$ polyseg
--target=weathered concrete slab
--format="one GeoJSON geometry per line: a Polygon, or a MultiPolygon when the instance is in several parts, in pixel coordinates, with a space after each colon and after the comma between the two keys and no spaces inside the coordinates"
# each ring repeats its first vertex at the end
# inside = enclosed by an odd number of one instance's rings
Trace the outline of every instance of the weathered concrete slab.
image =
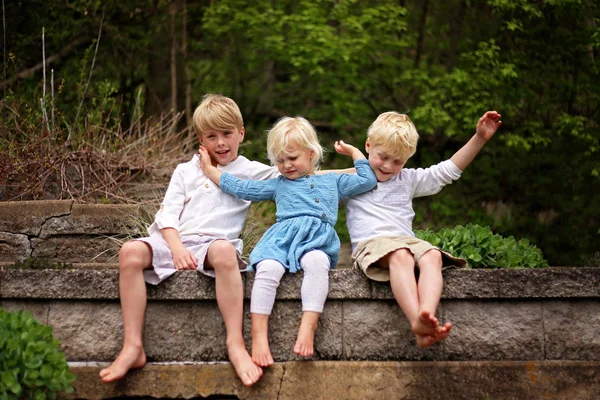
{"type": "Polygon", "coordinates": [[[32,251],[31,244],[27,235],[23,234],[17,234],[5,232],[0,232],[0,261],[6,262],[13,261],[22,261],[31,256],[32,251]]]}
{"type": "Polygon", "coordinates": [[[28,235],[38,236],[43,226],[49,218],[67,215],[71,212],[73,201],[69,200],[58,200],[54,201],[28,201],[2,202],[0,208],[0,232],[18,233],[28,235]]]}
{"type": "Polygon", "coordinates": [[[87,301],[69,302],[54,301],[50,303],[48,322],[53,329],[53,335],[61,342],[60,347],[68,360],[76,361],[99,360],[109,360],[114,359],[120,350],[122,344],[123,326],[119,303],[113,302],[91,302],[87,301]]]}
{"type": "Polygon", "coordinates": [[[222,318],[214,302],[151,302],[148,306],[144,329],[144,343],[149,359],[159,361],[212,361],[227,360],[227,353],[225,345],[226,332],[222,318]]]}
{"type": "Polygon", "coordinates": [[[39,322],[46,325],[49,323],[48,318],[49,310],[50,306],[48,302],[42,301],[31,300],[15,301],[0,301],[0,307],[4,309],[9,312],[16,312],[22,310],[31,312],[34,318],[39,322]]]}
{"type": "Polygon", "coordinates": [[[229,363],[199,364],[151,364],[139,370],[132,371],[122,380],[116,383],[104,384],[98,379],[98,373],[105,365],[87,364],[72,364],[70,368],[78,377],[75,383],[75,392],[67,398],[103,399],[121,397],[186,398],[222,397],[244,399],[275,399],[279,400],[314,399],[371,399],[375,400],[402,399],[406,400],[425,399],[431,400],[454,399],[533,399],[584,400],[595,399],[600,391],[600,363],[564,361],[519,362],[402,362],[346,361],[342,362],[313,361],[277,363],[265,370],[263,377],[254,387],[243,387],[229,363]]]}
{"type": "Polygon", "coordinates": [[[494,298],[499,296],[499,283],[500,275],[497,270],[477,269],[465,270],[467,269],[448,269],[443,272],[445,285],[442,298],[494,298]]]}
{"type": "Polygon", "coordinates": [[[116,233],[125,233],[133,235],[141,234],[142,225],[139,218],[140,208],[132,205],[90,204],[74,204],[70,213],[62,216],[49,218],[43,225],[39,235],[42,238],[47,238],[53,236],[78,235],[112,235],[116,233]]]}
{"type": "Polygon", "coordinates": [[[600,360],[600,333],[598,329],[600,325],[600,312],[596,301],[574,299],[569,301],[551,300],[543,303],[543,308],[545,347],[545,355],[547,360],[600,360]]]}
{"type": "Polygon", "coordinates": [[[76,363],[70,365],[70,370],[78,376],[74,384],[75,392],[64,397],[71,399],[85,399],[96,400],[120,397],[131,398],[143,397],[162,398],[201,398],[227,396],[242,399],[270,399],[277,400],[284,371],[284,365],[274,365],[267,370],[259,382],[252,387],[245,387],[237,377],[233,368],[229,363],[177,364],[150,364],[139,370],[133,370],[123,379],[117,382],[105,384],[100,380],[98,374],[108,364],[84,364],[76,363]]]}
{"type": "Polygon", "coordinates": [[[441,347],[437,345],[425,350],[419,349],[416,345],[415,338],[410,326],[399,307],[395,301],[344,301],[343,330],[343,358],[358,360],[442,360],[441,347]]]}
{"type": "Polygon", "coordinates": [[[5,269],[0,272],[0,298],[33,299],[118,299],[118,271],[106,269],[98,270],[67,270],[53,269],[37,270],[5,269]]]}
{"type": "MultiPolygon", "coordinates": [[[[22,270],[6,267],[0,268],[0,280],[6,283],[0,287],[0,298],[27,298],[114,299],[118,298],[118,269],[113,263],[110,268],[80,268],[64,270],[22,270]]],[[[563,272],[556,268],[540,270],[523,270],[519,275],[531,273],[534,278],[543,281],[548,281],[557,275],[564,288],[557,296],[557,290],[551,290],[539,285],[533,289],[524,289],[524,298],[600,298],[600,283],[596,287],[594,279],[600,275],[600,268],[562,268],[563,272]]],[[[444,299],[516,299],[515,291],[504,290],[492,291],[489,282],[497,281],[499,286],[513,285],[514,274],[501,270],[480,271],[476,270],[455,270],[449,276],[445,286],[444,299]],[[472,289],[467,292],[461,290],[470,284],[472,289]]],[[[214,300],[214,279],[193,271],[179,271],[158,286],[147,285],[149,299],[194,300],[214,300]]],[[[394,300],[388,284],[370,281],[363,276],[362,272],[352,269],[338,269],[330,271],[330,286],[329,299],[352,300],[363,299],[394,300]]],[[[303,274],[285,274],[276,297],[280,300],[299,300],[303,274]]],[[[249,298],[253,281],[253,272],[242,274],[245,283],[245,296],[249,298]]]]}
{"type": "Polygon", "coordinates": [[[444,320],[453,322],[453,329],[451,334],[444,342],[445,360],[544,360],[544,330],[542,310],[542,303],[538,301],[502,302],[496,301],[469,301],[457,300],[444,302],[443,309],[444,320]]]}
{"type": "Polygon", "coordinates": [[[546,268],[542,269],[510,269],[498,271],[499,285],[499,296],[505,298],[542,297],[594,297],[600,295],[600,268],[546,268]]]}
{"type": "Polygon", "coordinates": [[[112,238],[101,236],[89,236],[81,235],[79,236],[53,236],[45,239],[33,238],[31,240],[32,251],[31,256],[57,262],[76,262],[80,263],[91,262],[116,262],[121,244],[112,238]]]}
{"type": "MultiPolygon", "coordinates": [[[[364,285],[349,285],[347,281],[362,278],[367,286],[371,284],[357,270],[334,271],[330,275],[332,286],[346,287],[347,297],[342,297],[341,292],[328,300],[316,334],[314,360],[390,360],[401,361],[424,360],[543,360],[547,359],[596,360],[600,358],[600,342],[596,327],[600,317],[600,296],[578,297],[590,292],[582,286],[582,291],[571,290],[572,297],[481,298],[445,297],[438,308],[439,321],[453,323],[453,331],[448,339],[423,351],[417,347],[409,325],[394,299],[379,299],[376,294],[366,299],[364,285]]],[[[122,322],[119,304],[119,271],[115,269],[27,270],[5,268],[0,270],[0,296],[2,306],[10,310],[29,309],[55,329],[56,336],[62,341],[65,352],[70,360],[112,360],[118,353],[122,340],[122,322]]],[[[215,298],[214,280],[194,271],[181,271],[157,287],[149,286],[145,330],[145,347],[150,361],[203,361],[226,360],[225,331],[215,298]]],[[[271,348],[277,361],[299,360],[293,351],[301,316],[301,299],[299,287],[289,288],[290,281],[301,282],[301,274],[282,282],[286,299],[279,298],[270,319],[271,348]]],[[[244,325],[247,344],[251,346],[249,301],[246,301],[244,325]]],[[[575,279],[590,279],[586,273],[570,275],[575,279]]],[[[500,276],[502,271],[490,271],[489,277],[500,276]]]]}

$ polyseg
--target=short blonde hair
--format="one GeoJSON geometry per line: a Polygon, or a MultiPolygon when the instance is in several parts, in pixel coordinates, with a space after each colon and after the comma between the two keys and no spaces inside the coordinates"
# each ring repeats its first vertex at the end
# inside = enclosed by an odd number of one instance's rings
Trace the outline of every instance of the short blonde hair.
{"type": "Polygon", "coordinates": [[[323,158],[323,149],[319,142],[315,128],[303,117],[283,117],[276,122],[272,129],[268,132],[267,141],[267,149],[268,157],[272,165],[276,165],[276,160],[285,148],[291,145],[300,148],[311,150],[315,153],[312,161],[314,169],[318,169],[319,165],[323,158]]]}
{"type": "Polygon", "coordinates": [[[206,94],[195,110],[193,116],[193,123],[195,131],[200,138],[204,133],[215,130],[222,132],[235,128],[241,131],[244,125],[241,112],[235,101],[228,97],[218,94],[206,94]]]}
{"type": "Polygon", "coordinates": [[[404,114],[400,114],[392,111],[380,114],[376,120],[371,125],[368,130],[367,136],[371,146],[378,146],[404,161],[407,160],[415,154],[419,136],[415,126],[408,116],[404,114]]]}

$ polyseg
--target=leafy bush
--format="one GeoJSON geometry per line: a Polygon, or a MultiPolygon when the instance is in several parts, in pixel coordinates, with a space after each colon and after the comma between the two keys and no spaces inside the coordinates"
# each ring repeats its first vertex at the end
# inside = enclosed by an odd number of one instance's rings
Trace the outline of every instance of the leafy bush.
{"type": "Polygon", "coordinates": [[[444,228],[436,233],[430,230],[415,230],[416,237],[427,241],[443,250],[448,252],[457,257],[465,259],[471,268],[533,268],[548,267],[548,264],[539,248],[530,244],[527,239],[516,240],[513,236],[505,237],[492,233],[490,228],[472,224],[464,226],[459,225],[454,228],[444,228]]]}
{"type": "Polygon", "coordinates": [[[54,399],[59,391],[72,392],[73,388],[71,384],[75,379],[75,375],[70,372],[63,353],[58,350],[58,341],[53,338],[51,328],[37,322],[29,312],[10,313],[0,308],[0,399],[54,399]]]}

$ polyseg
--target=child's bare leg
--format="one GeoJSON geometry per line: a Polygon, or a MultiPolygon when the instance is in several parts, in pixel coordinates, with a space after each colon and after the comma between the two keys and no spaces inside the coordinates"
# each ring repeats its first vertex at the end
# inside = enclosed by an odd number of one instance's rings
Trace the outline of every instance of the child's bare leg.
{"type": "Polygon", "coordinates": [[[301,356],[306,357],[312,356],[314,353],[314,338],[318,323],[321,313],[310,311],[303,311],[301,322],[298,333],[297,340],[294,347],[294,353],[301,356]]]}
{"type": "MultiPolygon", "coordinates": [[[[434,250],[427,251],[419,260],[419,265],[420,275],[418,285],[419,302],[420,311],[429,313],[435,315],[443,290],[442,261],[442,256],[439,250],[434,250]]],[[[446,338],[452,328],[451,323],[447,323],[437,329],[435,334],[433,335],[434,339],[430,344],[435,343],[446,338]]]]}
{"type": "Polygon", "coordinates": [[[207,266],[214,269],[216,277],[215,281],[217,302],[225,324],[227,337],[226,342],[229,358],[243,384],[249,386],[257,382],[262,375],[262,369],[254,364],[246,349],[242,332],[243,316],[243,284],[238,264],[236,251],[232,244],[224,240],[217,240],[210,245],[207,256],[207,266]]]}
{"type": "Polygon", "coordinates": [[[252,321],[252,359],[257,365],[266,367],[274,364],[274,360],[270,349],[268,337],[268,321],[270,316],[266,314],[251,313],[252,321]]]}
{"type": "Polygon", "coordinates": [[[124,341],[122,350],[116,360],[108,367],[100,371],[100,378],[106,383],[121,379],[130,369],[143,367],[146,362],[146,356],[143,349],[142,336],[143,323],[147,300],[146,289],[143,273],[144,269],[151,267],[152,251],[146,243],[135,241],[130,241],[125,244],[120,251],[119,257],[120,271],[119,283],[121,304],[124,326],[124,341]]]}
{"type": "Polygon", "coordinates": [[[330,261],[328,256],[322,251],[316,249],[305,254],[300,261],[304,272],[304,276],[301,291],[303,313],[296,343],[293,350],[297,354],[305,357],[312,356],[314,352],[314,338],[318,323],[318,319],[323,311],[328,292],[329,282],[330,261]]]}
{"type": "Polygon", "coordinates": [[[256,267],[256,272],[251,297],[252,333],[252,359],[257,365],[265,367],[272,365],[274,361],[269,345],[268,334],[268,321],[275,301],[277,289],[281,279],[286,269],[280,262],[271,259],[267,259],[258,263],[256,267]]]}
{"type": "Polygon", "coordinates": [[[439,325],[434,313],[428,309],[422,309],[420,306],[420,291],[418,291],[414,270],[414,258],[411,252],[406,249],[399,249],[384,257],[380,262],[384,267],[387,266],[390,272],[390,280],[391,288],[395,298],[408,320],[415,335],[425,336],[434,334],[439,325]]]}

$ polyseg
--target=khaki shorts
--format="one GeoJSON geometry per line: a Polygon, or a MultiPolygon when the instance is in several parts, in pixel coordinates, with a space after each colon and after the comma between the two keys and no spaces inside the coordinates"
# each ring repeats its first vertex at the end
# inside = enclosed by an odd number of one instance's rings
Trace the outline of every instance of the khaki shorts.
{"type": "Polygon", "coordinates": [[[452,256],[452,255],[439,249],[428,242],[411,236],[382,236],[370,239],[360,242],[352,256],[354,265],[362,270],[369,279],[385,282],[390,280],[389,269],[380,266],[378,261],[393,251],[400,249],[407,249],[413,254],[416,266],[420,259],[428,250],[437,249],[442,253],[442,260],[443,268],[452,267],[467,267],[466,260],[452,256]]]}

